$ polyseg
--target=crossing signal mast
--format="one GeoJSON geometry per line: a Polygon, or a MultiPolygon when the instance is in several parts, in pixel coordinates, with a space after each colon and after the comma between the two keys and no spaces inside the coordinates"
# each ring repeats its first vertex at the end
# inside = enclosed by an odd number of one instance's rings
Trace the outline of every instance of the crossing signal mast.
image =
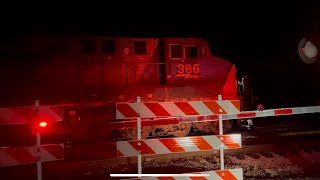
{"type": "MultiPolygon", "coordinates": [[[[39,100],[36,100],[35,103],[35,112],[36,110],[35,118],[35,122],[36,126],[34,130],[35,130],[36,138],[36,146],[39,147],[41,146],[41,135],[44,131],[48,124],[42,116],[41,117],[40,111],[40,107],[39,100]]],[[[37,178],[38,180],[42,180],[42,165],[41,161],[38,161],[37,164],[37,178]]]]}

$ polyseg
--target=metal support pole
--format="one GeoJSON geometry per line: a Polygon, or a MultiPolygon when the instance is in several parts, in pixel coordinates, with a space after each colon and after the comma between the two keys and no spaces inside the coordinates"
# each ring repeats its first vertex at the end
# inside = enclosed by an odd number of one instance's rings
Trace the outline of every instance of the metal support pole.
{"type": "MultiPolygon", "coordinates": [[[[39,158],[37,162],[37,178],[38,180],[42,180],[42,165],[40,159],[40,157],[37,158],[39,158]]],[[[41,139],[41,135],[40,134],[39,129],[37,129],[36,138],[36,145],[38,148],[38,153],[40,154],[41,139]]],[[[36,100],[35,102],[35,106],[38,113],[39,111],[39,100],[36,100]]]]}
{"type": "MultiPolygon", "coordinates": [[[[224,149],[221,149],[220,152],[220,166],[221,170],[224,170],[224,149]]],[[[222,114],[219,114],[219,135],[223,135],[223,123],[222,114]]],[[[220,95],[218,95],[218,99],[219,101],[222,100],[222,96],[220,95]]]]}
{"type": "MultiPolygon", "coordinates": [[[[38,180],[42,180],[42,165],[40,159],[38,159],[37,164],[37,178],[38,180]]],[[[39,150],[41,149],[39,148],[41,144],[41,136],[39,132],[37,132],[36,139],[36,146],[38,146],[39,150]]],[[[41,152],[39,151],[38,151],[39,154],[41,152]]]]}
{"type": "MultiPolygon", "coordinates": [[[[137,138],[140,142],[141,138],[141,118],[139,117],[137,119],[137,138]]],[[[138,155],[138,174],[142,174],[142,159],[141,155],[138,155]]],[[[139,116],[140,116],[140,105],[141,99],[138,95],[137,100],[137,111],[139,116]]],[[[139,141],[138,145],[140,146],[141,144],[139,141]]],[[[141,176],[138,177],[141,178],[141,176]]]]}
{"type": "MultiPolygon", "coordinates": [[[[224,149],[220,149],[220,164],[221,170],[224,170],[224,149]]],[[[223,115],[219,114],[219,135],[223,135],[223,124],[222,126],[223,119],[222,121],[222,116],[223,115]]]]}

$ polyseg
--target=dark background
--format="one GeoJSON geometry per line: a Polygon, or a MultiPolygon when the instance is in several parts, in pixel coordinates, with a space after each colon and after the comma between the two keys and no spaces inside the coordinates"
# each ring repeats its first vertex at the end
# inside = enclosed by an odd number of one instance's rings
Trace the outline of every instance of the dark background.
{"type": "Polygon", "coordinates": [[[313,64],[305,64],[298,56],[297,47],[299,40],[304,37],[311,38],[316,44],[320,42],[320,7],[318,1],[289,1],[282,4],[274,2],[240,2],[236,3],[231,1],[215,2],[183,1],[179,2],[149,1],[138,3],[134,1],[120,1],[116,4],[108,2],[100,5],[96,4],[94,6],[82,3],[65,5],[47,4],[18,4],[10,7],[2,6],[1,16],[1,35],[5,37],[12,36],[12,37],[33,35],[53,35],[74,36],[79,35],[108,36],[171,37],[200,37],[208,40],[214,54],[236,64],[240,77],[247,75],[252,85],[253,94],[260,97],[267,108],[278,107],[312,105],[320,99],[318,80],[320,69],[319,61],[313,64]]]}

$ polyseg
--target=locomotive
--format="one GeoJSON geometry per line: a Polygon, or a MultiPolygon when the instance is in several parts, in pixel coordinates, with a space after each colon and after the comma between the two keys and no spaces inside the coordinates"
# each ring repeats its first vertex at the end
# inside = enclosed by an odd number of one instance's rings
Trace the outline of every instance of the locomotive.
{"type": "MultiPolygon", "coordinates": [[[[5,107],[27,106],[37,98],[42,105],[63,105],[64,121],[62,126],[66,126],[72,134],[77,134],[72,123],[77,122],[77,127],[81,127],[82,137],[87,137],[93,134],[104,134],[108,131],[110,136],[114,136],[114,131],[108,127],[110,122],[120,121],[115,118],[115,102],[135,102],[138,95],[143,102],[206,101],[217,100],[220,94],[223,100],[231,100],[240,101],[238,82],[236,76],[236,68],[234,64],[211,54],[208,42],[204,39],[192,37],[186,38],[177,38],[173,37],[157,38],[109,37],[21,37],[16,39],[3,40],[1,44],[1,57],[5,63],[1,67],[1,82],[2,86],[0,95],[2,100],[0,106],[5,107]],[[100,102],[102,105],[84,105],[93,102],[100,102]],[[88,131],[88,127],[95,127],[88,131]],[[102,129],[104,125],[108,130],[102,129]]],[[[142,138],[153,136],[172,135],[180,137],[185,136],[191,131],[198,132],[207,132],[218,133],[217,122],[203,122],[199,123],[185,123],[162,125],[142,130],[142,138]]],[[[135,129],[122,128],[120,132],[122,136],[131,139],[135,138],[135,129]]],[[[228,132],[232,127],[232,121],[224,121],[224,129],[228,132]]]]}

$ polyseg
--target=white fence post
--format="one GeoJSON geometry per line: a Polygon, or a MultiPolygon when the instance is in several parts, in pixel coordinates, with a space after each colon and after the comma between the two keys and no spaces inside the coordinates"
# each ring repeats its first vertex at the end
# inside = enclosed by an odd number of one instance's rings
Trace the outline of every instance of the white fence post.
{"type": "MultiPolygon", "coordinates": [[[[137,119],[137,138],[140,142],[141,138],[141,117],[139,117],[137,119]]],[[[142,159],[141,155],[138,155],[138,174],[142,174],[142,159]]],[[[137,111],[139,116],[140,116],[141,112],[140,111],[140,105],[141,99],[139,95],[137,98],[137,111]]],[[[142,145],[141,144],[139,141],[138,146],[142,145]]],[[[141,178],[141,176],[138,177],[141,178]]]]}
{"type": "MultiPolygon", "coordinates": [[[[220,166],[221,170],[224,170],[224,149],[220,149],[220,166]]],[[[223,135],[223,125],[222,114],[219,114],[219,135],[223,135]]],[[[222,99],[222,95],[219,94],[218,96],[218,100],[221,101],[222,99]]]]}

